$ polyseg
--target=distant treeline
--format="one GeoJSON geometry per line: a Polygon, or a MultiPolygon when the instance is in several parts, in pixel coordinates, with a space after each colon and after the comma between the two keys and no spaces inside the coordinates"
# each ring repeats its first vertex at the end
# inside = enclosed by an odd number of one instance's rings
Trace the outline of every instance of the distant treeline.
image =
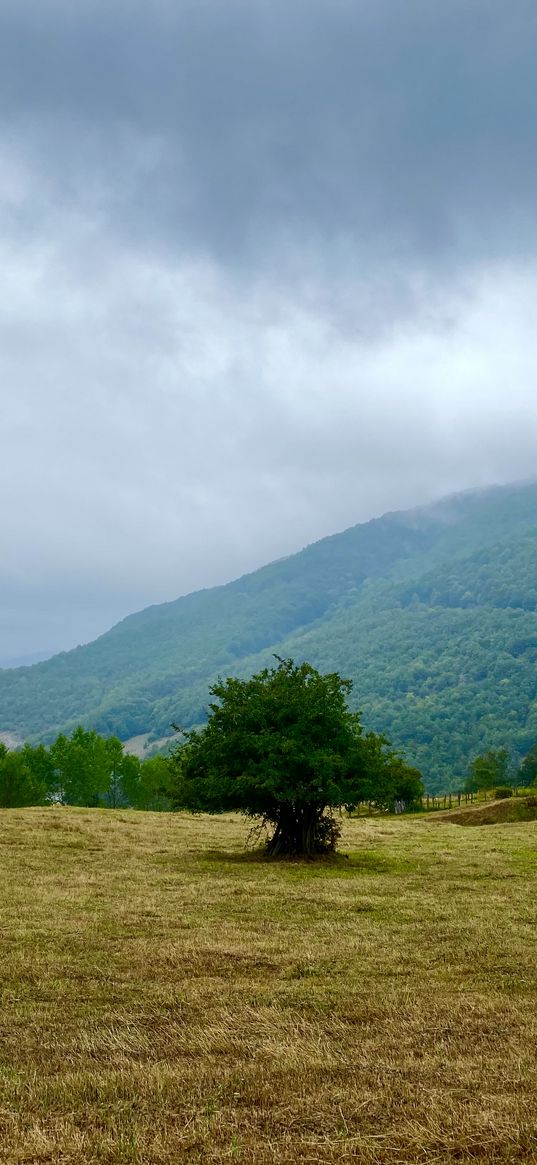
{"type": "MultiPolygon", "coordinates": [[[[172,809],[173,795],[170,791],[170,759],[160,754],[144,760],[126,752],[121,741],[115,737],[104,737],[78,726],[70,736],[61,733],[50,746],[26,744],[17,750],[10,750],[0,741],[0,809],[52,804],[108,808],[129,808],[153,811],[168,811],[172,809]]],[[[514,762],[506,749],[492,749],[474,758],[470,765],[467,777],[460,791],[468,793],[501,791],[537,784],[537,742],[520,763],[514,762]]],[[[390,790],[378,789],[374,802],[384,808],[391,808],[400,801],[407,808],[416,808],[424,789],[415,769],[404,770],[413,787],[392,794],[390,790]]]]}
{"type": "Polygon", "coordinates": [[[125,752],[123,744],[117,737],[104,737],[78,726],[70,736],[60,734],[51,746],[26,744],[16,751],[9,750],[0,742],[0,808],[11,808],[51,803],[90,807],[129,808],[148,810],[168,810],[171,806],[165,791],[168,778],[168,765],[163,755],[143,760],[125,752]]]}
{"type": "Polygon", "coordinates": [[[478,756],[471,762],[468,775],[464,785],[464,791],[472,793],[497,789],[512,789],[518,787],[529,787],[537,782],[537,743],[529,751],[520,763],[514,762],[507,749],[491,749],[478,756]]]}

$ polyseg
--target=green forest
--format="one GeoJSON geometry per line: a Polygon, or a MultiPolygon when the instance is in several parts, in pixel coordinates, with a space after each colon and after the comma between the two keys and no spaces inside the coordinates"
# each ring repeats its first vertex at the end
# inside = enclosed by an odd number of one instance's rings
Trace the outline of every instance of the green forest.
{"type": "Polygon", "coordinates": [[[126,751],[117,737],[101,737],[93,730],[88,731],[79,726],[68,736],[61,733],[50,746],[26,744],[15,751],[0,743],[0,808],[14,808],[32,805],[55,804],[110,808],[130,808],[158,811],[171,809],[171,802],[166,792],[168,777],[168,762],[160,755],[143,761],[126,751]]]}
{"type": "Polygon", "coordinates": [[[173,722],[185,727],[205,723],[210,686],[223,674],[244,677],[271,663],[274,653],[309,662],[323,671],[336,670],[353,681],[352,706],[360,710],[366,730],[384,733],[422,773],[429,791],[456,789],[466,780],[472,758],[491,749],[506,749],[515,767],[537,741],[537,484],[461,494],[429,507],[388,515],[333,536],[225,586],[193,594],[132,615],[91,644],[30,667],[0,671],[0,730],[32,743],[51,743],[59,733],[71,733],[76,725],[124,740],[148,731],[155,742],[171,735],[173,722]]]}
{"type": "MultiPolygon", "coordinates": [[[[184,743],[175,748],[171,756],[155,755],[142,760],[127,751],[118,737],[104,737],[79,725],[70,735],[61,734],[49,745],[38,744],[9,749],[0,741],[0,809],[52,804],[96,808],[124,808],[168,812],[175,808],[215,811],[214,788],[208,799],[195,790],[194,796],[184,797],[185,776],[183,758],[197,742],[203,747],[204,735],[196,730],[186,733],[184,743]]],[[[383,737],[369,733],[359,738],[361,750],[358,764],[352,775],[352,797],[346,785],[344,795],[331,803],[343,805],[349,810],[362,804],[379,811],[393,812],[412,811],[425,807],[424,788],[419,771],[408,766],[383,737]]],[[[474,758],[459,792],[494,794],[497,798],[511,796],[514,789],[530,790],[537,785],[537,741],[519,764],[514,765],[506,749],[490,750],[474,758]]],[[[242,726],[243,738],[260,753],[253,783],[256,799],[263,806],[258,815],[264,815],[267,783],[272,771],[258,733],[250,733],[242,726]]],[[[216,800],[217,811],[241,807],[249,816],[253,813],[247,797],[244,806],[244,780],[230,782],[241,790],[238,804],[235,791],[230,801],[225,799],[226,783],[230,779],[229,768],[220,758],[216,800]]],[[[329,761],[321,741],[323,763],[329,761]]],[[[226,688],[241,681],[227,680],[226,688]]],[[[286,782],[291,779],[284,765],[286,782]]],[[[335,797],[331,775],[331,797],[335,797]]]]}

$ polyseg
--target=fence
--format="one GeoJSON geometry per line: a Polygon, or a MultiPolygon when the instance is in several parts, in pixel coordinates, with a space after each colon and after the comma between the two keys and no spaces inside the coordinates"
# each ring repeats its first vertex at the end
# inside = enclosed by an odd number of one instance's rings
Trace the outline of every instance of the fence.
{"type": "MultiPolygon", "coordinates": [[[[492,791],[481,791],[480,793],[468,792],[458,792],[441,795],[424,795],[421,799],[421,808],[425,811],[430,811],[465,806],[469,804],[485,804],[495,799],[492,791]]],[[[516,798],[519,794],[523,794],[528,791],[515,786],[512,790],[512,795],[516,798]]]]}
{"type": "MultiPolygon", "coordinates": [[[[439,795],[425,794],[418,802],[411,806],[402,801],[396,801],[391,811],[400,814],[408,811],[415,812],[418,807],[424,812],[429,812],[457,808],[475,804],[486,804],[495,799],[492,791],[469,792],[459,791],[439,795]]],[[[357,811],[357,815],[372,816],[381,813],[390,812],[386,807],[381,808],[372,801],[362,802],[357,811]]],[[[531,791],[520,787],[513,787],[513,797],[524,795],[531,791]]]]}

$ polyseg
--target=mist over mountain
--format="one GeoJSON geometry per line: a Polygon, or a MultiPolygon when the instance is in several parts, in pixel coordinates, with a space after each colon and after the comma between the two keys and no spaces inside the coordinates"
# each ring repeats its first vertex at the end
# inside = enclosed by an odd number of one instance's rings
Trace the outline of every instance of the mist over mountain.
{"type": "Polygon", "coordinates": [[[209,687],[218,675],[247,675],[271,661],[273,653],[305,660],[324,670],[337,670],[354,681],[352,703],[362,711],[365,727],[385,732],[422,770],[430,789],[458,785],[471,758],[481,748],[504,745],[521,755],[537,738],[537,483],[457,494],[431,506],[389,514],[324,539],[225,586],[200,591],[129,616],[94,642],[35,665],[0,672],[0,731],[44,741],[80,723],[125,738],[149,732],[154,740],[172,734],[172,722],[188,726],[205,720],[209,687]]]}
{"type": "Polygon", "coordinates": [[[55,653],[51,651],[39,651],[39,652],[24,654],[19,656],[13,657],[0,658],[0,669],[12,669],[20,667],[27,667],[50,658],[55,653]]]}

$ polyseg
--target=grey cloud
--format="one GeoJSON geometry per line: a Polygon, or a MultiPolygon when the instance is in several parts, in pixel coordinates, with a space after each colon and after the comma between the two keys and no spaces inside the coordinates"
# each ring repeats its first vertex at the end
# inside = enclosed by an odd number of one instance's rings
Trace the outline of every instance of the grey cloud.
{"type": "MultiPolygon", "coordinates": [[[[128,611],[196,587],[218,583],[319,537],[379,512],[427,500],[461,486],[528,475],[533,471],[537,420],[533,373],[536,353],[521,306],[534,302],[537,276],[505,273],[499,280],[505,300],[484,284],[464,307],[450,330],[417,324],[367,346],[342,334],[323,318],[288,299],[274,304],[271,293],[248,303],[215,270],[144,267],[137,256],[116,254],[113,273],[73,288],[69,271],[53,266],[54,296],[46,311],[46,294],[37,295],[34,306],[42,339],[21,358],[21,346],[3,345],[0,382],[13,388],[3,401],[4,452],[0,468],[0,492],[7,501],[0,520],[0,542],[9,551],[3,566],[4,607],[12,630],[5,626],[1,657],[89,638],[128,611]],[[12,600],[16,592],[27,622],[24,636],[12,600]],[[41,611],[41,631],[36,634],[32,610],[41,611]],[[506,376],[514,381],[506,398],[506,376]]],[[[13,287],[12,325],[29,313],[30,298],[25,292],[18,305],[13,287]]]]}
{"type": "Polygon", "coordinates": [[[227,579],[343,526],[468,486],[532,474],[537,428],[534,306],[537,290],[534,199],[536,172],[535,6],[529,2],[392,0],[194,0],[121,3],[117,0],[4,0],[0,12],[0,268],[0,391],[2,446],[0,465],[0,659],[86,640],[134,608],[227,579]]]}
{"type": "Polygon", "coordinates": [[[536,176],[535,6],[520,0],[512,5],[482,0],[435,5],[418,0],[399,5],[387,0],[357,4],[327,0],[271,1],[241,0],[119,5],[82,2],[74,7],[45,1],[41,4],[7,4],[0,19],[0,103],[38,166],[55,169],[54,199],[93,204],[131,236],[150,246],[208,253],[227,265],[238,268],[253,254],[270,266],[272,256],[293,255],[300,266],[304,251],[323,257],[338,240],[350,263],[427,263],[441,255],[447,264],[468,253],[478,257],[536,245],[533,207],[536,176]]]}

